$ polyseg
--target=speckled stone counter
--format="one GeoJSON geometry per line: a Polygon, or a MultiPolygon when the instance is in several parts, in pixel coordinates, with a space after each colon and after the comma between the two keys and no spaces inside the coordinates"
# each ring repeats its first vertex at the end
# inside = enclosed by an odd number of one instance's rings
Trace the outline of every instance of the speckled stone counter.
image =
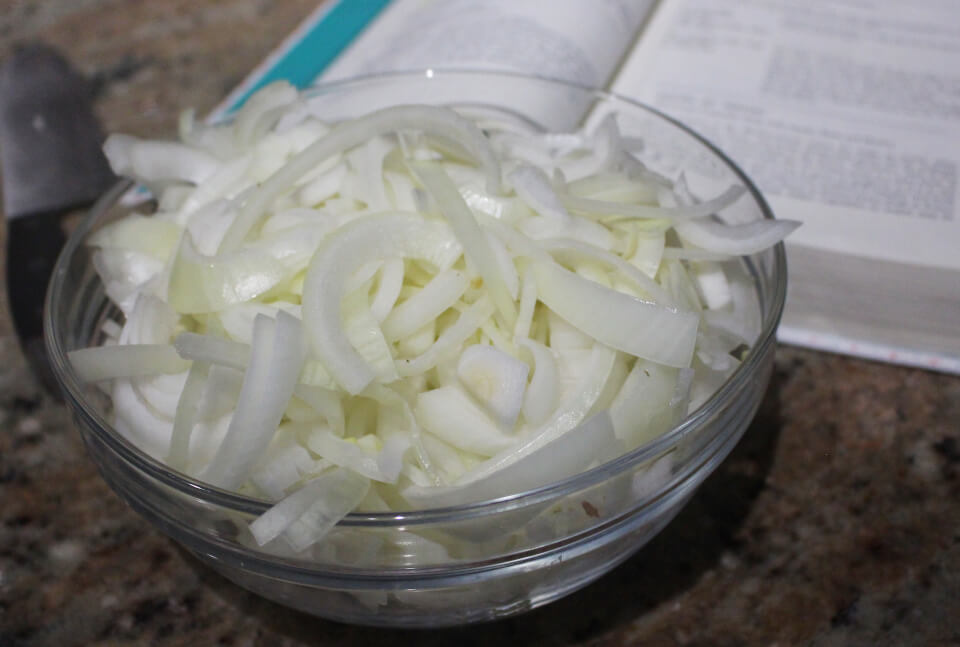
{"type": "MultiPolygon", "coordinates": [[[[521,617],[478,627],[430,632],[394,632],[345,626],[301,615],[253,596],[210,571],[139,519],[100,480],[62,406],[40,392],[18,350],[4,300],[0,310],[0,646],[51,645],[612,645],[960,645],[960,378],[780,347],[775,373],[759,415],[736,450],[662,534],[619,569],[572,596],[521,617]]],[[[61,47],[98,84],[97,109],[107,130],[147,135],[171,134],[180,107],[210,108],[314,7],[312,2],[249,0],[194,2],[186,0],[3,0],[0,4],[0,58],[20,39],[38,38],[61,47]]]]}

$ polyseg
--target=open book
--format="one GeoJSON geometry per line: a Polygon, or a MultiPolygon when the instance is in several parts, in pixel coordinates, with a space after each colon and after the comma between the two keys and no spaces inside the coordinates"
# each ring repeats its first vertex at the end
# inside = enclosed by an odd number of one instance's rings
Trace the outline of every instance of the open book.
{"type": "Polygon", "coordinates": [[[703,0],[405,0],[366,2],[344,1],[326,4],[225,103],[225,108],[290,67],[316,61],[303,79],[329,80],[392,70],[476,68],[525,72],[607,89],[655,106],[698,130],[746,170],[765,194],[777,216],[804,222],[788,241],[789,290],[787,307],[779,334],[780,341],[889,361],[960,373],[960,31],[954,0],[917,0],[911,3],[771,0],[725,3],[703,0]]]}

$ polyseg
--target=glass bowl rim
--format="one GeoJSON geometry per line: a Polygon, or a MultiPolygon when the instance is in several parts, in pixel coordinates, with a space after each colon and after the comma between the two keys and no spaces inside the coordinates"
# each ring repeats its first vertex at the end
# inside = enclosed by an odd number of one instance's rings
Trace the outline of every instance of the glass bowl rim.
{"type": "MultiPolygon", "coordinates": [[[[342,527],[387,527],[414,526],[455,521],[507,512],[561,497],[611,479],[631,468],[659,456],[677,445],[683,438],[704,426],[714,414],[725,409],[757,372],[769,346],[775,342],[775,333],[784,308],[787,282],[786,256],[783,242],[766,251],[773,253],[774,287],[758,338],[746,358],[719,388],[696,410],[668,432],[612,460],[575,475],[526,491],[461,505],[393,512],[350,513],[337,524],[342,527]]],[[[260,515],[272,506],[270,502],[221,489],[176,471],[142,451],[117,432],[84,395],[84,388],[66,357],[63,341],[63,333],[53,315],[55,303],[62,299],[69,262],[94,225],[134,183],[129,180],[121,180],[97,201],[68,239],[56,263],[46,295],[44,313],[44,337],[48,357],[57,381],[74,410],[115,454],[146,475],[191,497],[237,512],[260,515]]],[[[450,77],[496,78],[543,83],[587,93],[595,100],[616,102],[644,112],[668,124],[693,139],[725,165],[744,185],[765,219],[774,219],[773,212],[759,190],[743,170],[713,143],[680,121],[644,103],[601,89],[554,78],[512,72],[448,69],[440,70],[426,69],[375,74],[324,83],[304,90],[307,96],[320,95],[388,81],[423,80],[438,82],[450,77]]],[[[662,496],[665,491],[657,491],[650,498],[662,496]]]]}

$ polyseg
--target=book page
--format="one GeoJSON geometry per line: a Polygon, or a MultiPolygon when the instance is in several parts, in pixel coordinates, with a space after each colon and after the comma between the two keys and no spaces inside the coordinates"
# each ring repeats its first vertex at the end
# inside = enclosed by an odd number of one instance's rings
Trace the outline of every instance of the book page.
{"type": "Polygon", "coordinates": [[[323,81],[389,71],[453,68],[510,71],[561,79],[593,87],[605,86],[624,53],[634,41],[636,33],[650,9],[653,0],[436,0],[395,0],[381,14],[323,74],[323,81]]]}
{"type": "Polygon", "coordinates": [[[640,99],[682,120],[714,142],[748,173],[768,198],[777,216],[805,222],[791,237],[789,244],[904,263],[960,269],[960,201],[957,196],[960,161],[960,23],[955,0],[892,2],[881,0],[744,0],[720,4],[711,0],[663,0],[636,49],[629,55],[612,87],[615,92],[640,99]]]}

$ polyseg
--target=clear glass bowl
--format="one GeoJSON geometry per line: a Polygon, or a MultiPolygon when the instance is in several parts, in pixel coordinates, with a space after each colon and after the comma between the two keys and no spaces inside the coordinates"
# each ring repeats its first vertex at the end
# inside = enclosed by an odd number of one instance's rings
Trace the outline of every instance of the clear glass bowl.
{"type": "MultiPolygon", "coordinates": [[[[256,546],[247,529],[248,522],[266,510],[268,503],[213,488],[175,471],[140,451],[110,426],[108,401],[99,389],[81,384],[65,356],[68,351],[96,343],[103,318],[115,316],[83,242],[90,232],[130,211],[119,202],[130,184],[120,184],[102,198],[68,242],[60,258],[47,295],[46,340],[51,363],[90,454],[107,482],[124,500],[158,528],[233,581],[274,601],[326,618],[367,625],[429,627],[484,621],[511,615],[548,603],[587,584],[629,557],[664,527],[736,444],[755,413],[768,384],[786,286],[786,265],[782,245],[742,260],[742,269],[757,287],[761,333],[742,365],[704,405],[666,435],[596,469],[536,490],[467,506],[398,513],[350,514],[308,555],[273,555],[256,546]],[[437,553],[433,541],[452,546],[450,554],[437,553]]],[[[693,188],[743,183],[750,193],[737,203],[736,219],[772,218],[769,207],[744,173],[708,142],[679,123],[647,107],[610,94],[555,81],[509,74],[430,71],[368,78],[328,85],[313,92],[315,105],[330,119],[354,116],[386,105],[411,102],[468,105],[508,110],[552,130],[572,129],[587,111],[617,109],[623,135],[642,137],[647,145],[641,159],[655,169],[673,175],[681,168],[693,188]]]]}

